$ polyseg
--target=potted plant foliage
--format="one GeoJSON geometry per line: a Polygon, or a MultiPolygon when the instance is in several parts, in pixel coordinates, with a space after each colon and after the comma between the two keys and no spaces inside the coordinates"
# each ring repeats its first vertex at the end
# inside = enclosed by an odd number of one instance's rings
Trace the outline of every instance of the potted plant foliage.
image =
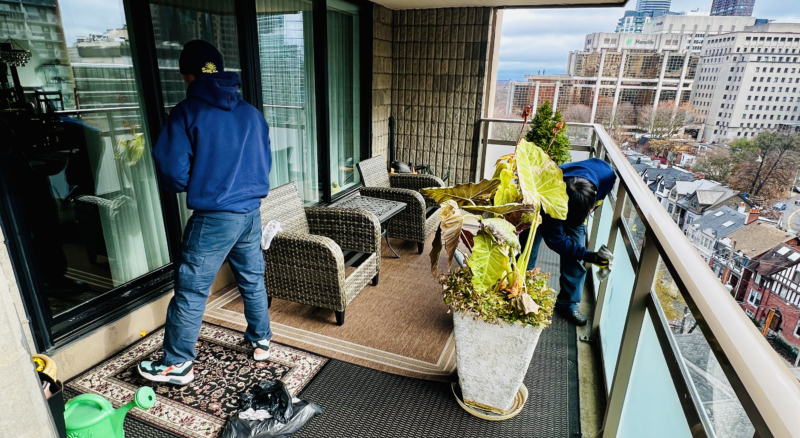
{"type": "Polygon", "coordinates": [[[512,153],[500,158],[493,179],[446,188],[426,188],[421,192],[441,205],[442,222],[435,236],[431,253],[432,273],[438,275],[443,287],[444,300],[453,311],[459,381],[464,401],[469,405],[500,414],[507,414],[521,386],[542,330],[550,324],[555,301],[555,291],[546,283],[550,275],[537,269],[526,271],[542,210],[553,218],[566,219],[568,200],[561,170],[543,149],[523,139],[512,153]],[[459,242],[463,242],[468,258],[465,267],[450,269],[459,242]],[[463,227],[465,219],[472,217],[480,225],[475,235],[463,227]],[[448,272],[438,274],[440,255],[446,253],[448,272]],[[519,242],[519,233],[527,227],[532,229],[526,242],[519,242]]]}

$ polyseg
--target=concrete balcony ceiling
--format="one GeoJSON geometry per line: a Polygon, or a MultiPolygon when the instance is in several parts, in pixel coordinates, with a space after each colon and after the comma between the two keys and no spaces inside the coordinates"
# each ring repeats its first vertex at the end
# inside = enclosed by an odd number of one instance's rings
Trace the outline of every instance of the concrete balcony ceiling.
{"type": "Polygon", "coordinates": [[[416,0],[375,0],[375,2],[391,9],[422,9],[445,8],[470,7],[598,7],[602,6],[615,7],[623,7],[629,0],[446,0],[438,1],[416,0]]]}

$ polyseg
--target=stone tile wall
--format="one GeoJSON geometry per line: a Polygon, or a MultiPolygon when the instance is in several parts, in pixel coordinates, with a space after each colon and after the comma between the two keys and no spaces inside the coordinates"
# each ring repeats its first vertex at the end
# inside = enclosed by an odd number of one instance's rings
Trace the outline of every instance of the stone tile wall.
{"type": "MultiPolygon", "coordinates": [[[[392,11],[391,115],[395,116],[397,159],[416,164],[429,164],[435,174],[441,177],[450,170],[451,177],[449,183],[462,183],[472,179],[475,124],[479,120],[483,105],[491,13],[491,7],[392,11]]],[[[373,147],[374,155],[383,149],[381,142],[373,147]]],[[[376,131],[373,136],[378,136],[380,131],[376,131]]]]}
{"type": "Polygon", "coordinates": [[[373,15],[373,72],[372,95],[372,150],[373,156],[382,155],[388,162],[389,156],[389,120],[391,105],[392,56],[392,11],[375,3],[373,15]]]}

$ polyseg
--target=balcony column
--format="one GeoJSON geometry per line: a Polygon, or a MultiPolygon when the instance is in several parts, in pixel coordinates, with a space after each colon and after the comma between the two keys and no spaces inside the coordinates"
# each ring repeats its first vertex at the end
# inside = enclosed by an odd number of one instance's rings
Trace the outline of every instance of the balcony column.
{"type": "Polygon", "coordinates": [[[554,113],[557,109],[557,105],[558,101],[561,82],[560,80],[557,80],[555,86],[554,95],[552,105],[552,110],[554,113]]]}
{"type": "Polygon", "coordinates": [[[592,105],[590,119],[589,123],[594,123],[599,95],[600,88],[602,81],[601,81],[603,74],[604,63],[607,51],[603,51],[601,54],[601,58],[599,64],[596,80],[592,105]]]}
{"type": "Polygon", "coordinates": [[[540,83],[538,80],[535,84],[534,96],[532,106],[532,111],[531,118],[536,114],[538,106],[538,100],[540,83]]]}
{"type": "Polygon", "coordinates": [[[660,97],[661,90],[663,85],[664,76],[667,65],[669,58],[669,53],[664,53],[662,64],[660,71],[656,88],[653,105],[653,113],[657,110],[660,97]]]}
{"type": "Polygon", "coordinates": [[[615,86],[614,99],[613,99],[611,119],[613,121],[615,121],[617,105],[618,105],[619,98],[626,59],[627,51],[623,50],[622,53],[619,69],[615,86]]]}
{"type": "MultiPolygon", "coordinates": [[[[675,105],[676,109],[680,104],[681,96],[682,96],[683,86],[686,76],[689,61],[691,57],[691,52],[686,52],[678,84],[678,90],[676,94],[675,105]]],[[[691,87],[689,87],[689,91],[691,91],[691,87]]],[[[690,99],[691,101],[691,94],[690,99]]]]}

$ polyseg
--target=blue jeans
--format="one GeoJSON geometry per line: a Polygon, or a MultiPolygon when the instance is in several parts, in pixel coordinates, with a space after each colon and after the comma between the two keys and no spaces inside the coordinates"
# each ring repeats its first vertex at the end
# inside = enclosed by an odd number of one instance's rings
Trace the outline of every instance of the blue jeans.
{"type": "MultiPolygon", "coordinates": [[[[585,269],[583,261],[564,255],[560,255],[560,291],[557,297],[556,309],[570,312],[578,310],[578,305],[582,298],[583,289],[587,270],[585,269]]],[[[585,246],[586,227],[582,224],[575,226],[569,226],[564,223],[563,228],[566,235],[580,245],[585,246]]],[[[534,237],[534,245],[531,251],[531,257],[529,261],[527,269],[530,270],[535,267],[538,256],[539,249],[543,239],[538,231],[534,237]]],[[[520,236],[520,242],[524,244],[528,236],[529,230],[525,230],[520,236]]]]}
{"type": "Polygon", "coordinates": [[[249,213],[211,212],[194,212],[185,228],[181,251],[182,260],[176,273],[175,293],[168,307],[163,345],[164,353],[163,364],[172,365],[194,359],[197,355],[195,349],[210,288],[223,262],[227,259],[237,282],[244,304],[244,314],[248,324],[244,339],[251,341],[271,339],[270,320],[268,312],[268,301],[264,281],[264,262],[261,249],[261,212],[257,209],[249,213]]]}

